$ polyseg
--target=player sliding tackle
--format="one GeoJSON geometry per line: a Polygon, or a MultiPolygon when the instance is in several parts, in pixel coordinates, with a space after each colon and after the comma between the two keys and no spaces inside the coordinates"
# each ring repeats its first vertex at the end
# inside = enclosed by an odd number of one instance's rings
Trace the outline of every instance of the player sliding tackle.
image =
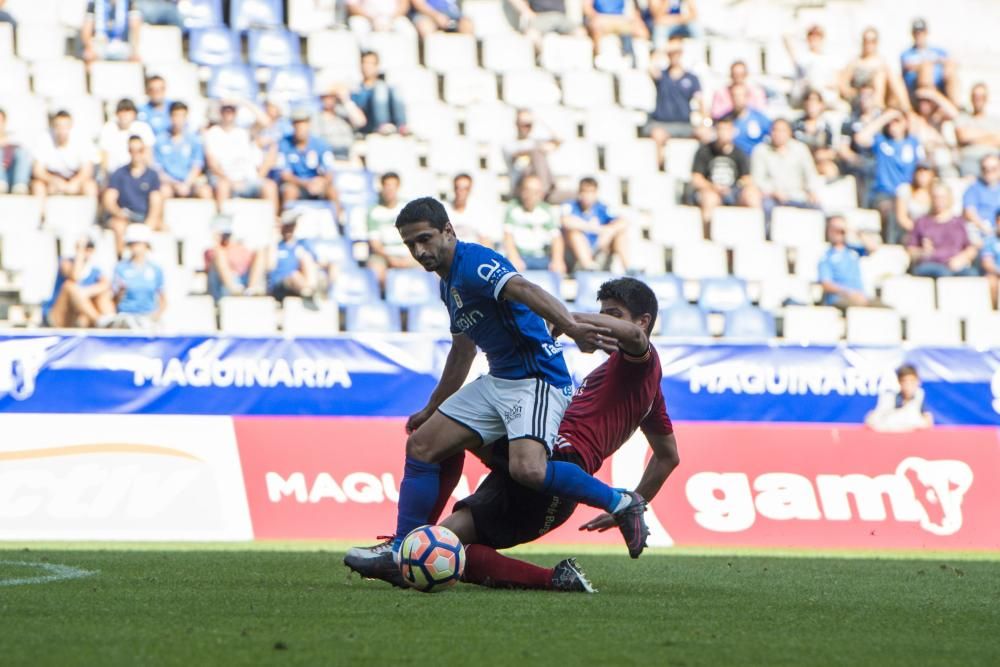
{"type": "Polygon", "coordinates": [[[436,522],[461,473],[465,451],[505,437],[510,442],[507,472],[513,481],[532,489],[606,510],[617,521],[635,557],[645,544],[644,500],[636,493],[613,489],[570,462],[550,459],[558,429],[572,392],[571,381],[560,347],[552,338],[544,320],[574,339],[583,350],[594,350],[611,330],[573,317],[557,299],[522,277],[507,259],[485,246],[458,241],[442,204],[428,196],[408,203],[397,217],[396,227],[411,254],[425,269],[441,276],[441,297],[449,311],[453,340],[440,381],[424,409],[409,418],[404,475],[400,485],[395,536],[383,544],[349,550],[344,563],[365,576],[379,578],[398,575],[398,553],[403,537],[420,525],[436,522]],[[464,386],[478,347],[486,353],[490,373],[464,386]]]}

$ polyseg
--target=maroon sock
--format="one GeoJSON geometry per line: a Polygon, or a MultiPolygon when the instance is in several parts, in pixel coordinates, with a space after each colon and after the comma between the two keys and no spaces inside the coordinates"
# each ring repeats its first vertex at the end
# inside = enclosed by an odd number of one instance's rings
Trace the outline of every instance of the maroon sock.
{"type": "Polygon", "coordinates": [[[553,570],[502,555],[492,548],[483,545],[474,544],[465,546],[466,562],[462,581],[492,588],[537,589],[550,589],[553,570]]]}
{"type": "Polygon", "coordinates": [[[440,464],[439,483],[439,490],[438,497],[428,520],[429,524],[437,524],[452,493],[460,480],[463,471],[465,451],[443,460],[440,464]]]}

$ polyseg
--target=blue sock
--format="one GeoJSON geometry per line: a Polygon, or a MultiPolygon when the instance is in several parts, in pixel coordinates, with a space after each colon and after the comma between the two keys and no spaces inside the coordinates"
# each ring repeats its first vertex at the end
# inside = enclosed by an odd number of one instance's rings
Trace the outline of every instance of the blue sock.
{"type": "Polygon", "coordinates": [[[622,493],[592,476],[575,464],[563,461],[548,461],[546,475],[542,491],[549,494],[575,500],[584,504],[610,512],[614,512],[622,497],[622,493]]]}
{"type": "Polygon", "coordinates": [[[406,456],[403,479],[400,484],[398,503],[397,525],[392,548],[398,549],[405,537],[414,529],[427,523],[437,501],[439,485],[440,464],[425,463],[406,456]]]}

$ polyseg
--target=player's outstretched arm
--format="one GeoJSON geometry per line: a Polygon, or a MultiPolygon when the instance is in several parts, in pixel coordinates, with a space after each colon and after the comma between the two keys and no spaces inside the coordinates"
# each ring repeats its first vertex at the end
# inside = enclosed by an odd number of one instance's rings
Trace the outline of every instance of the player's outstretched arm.
{"type": "Polygon", "coordinates": [[[407,432],[411,433],[430,417],[444,401],[462,387],[468,375],[476,354],[476,345],[469,337],[463,334],[455,334],[440,380],[424,408],[410,417],[407,422],[407,432]]]}
{"type": "Polygon", "coordinates": [[[610,331],[607,327],[590,324],[575,318],[560,301],[543,289],[520,276],[516,275],[505,283],[501,294],[503,298],[523,304],[554,326],[556,331],[562,332],[574,339],[583,351],[592,351],[600,345],[601,337],[610,335],[610,331]]]}
{"type": "Polygon", "coordinates": [[[609,330],[609,336],[615,341],[610,347],[601,345],[602,349],[610,352],[619,347],[631,356],[643,356],[648,349],[649,340],[643,328],[629,321],[602,314],[582,313],[573,313],[573,317],[578,321],[584,322],[609,330]]]}

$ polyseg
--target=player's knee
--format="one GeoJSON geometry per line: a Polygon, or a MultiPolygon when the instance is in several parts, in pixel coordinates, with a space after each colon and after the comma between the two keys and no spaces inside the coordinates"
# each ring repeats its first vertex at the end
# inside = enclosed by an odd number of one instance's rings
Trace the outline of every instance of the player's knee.
{"type": "Polygon", "coordinates": [[[406,454],[408,458],[427,463],[433,462],[433,449],[430,442],[414,433],[408,437],[406,445],[406,454]]]}
{"type": "Polygon", "coordinates": [[[537,490],[543,489],[546,473],[546,461],[543,459],[540,461],[533,458],[523,457],[519,457],[510,459],[509,469],[509,473],[512,479],[523,486],[537,490]]]}

